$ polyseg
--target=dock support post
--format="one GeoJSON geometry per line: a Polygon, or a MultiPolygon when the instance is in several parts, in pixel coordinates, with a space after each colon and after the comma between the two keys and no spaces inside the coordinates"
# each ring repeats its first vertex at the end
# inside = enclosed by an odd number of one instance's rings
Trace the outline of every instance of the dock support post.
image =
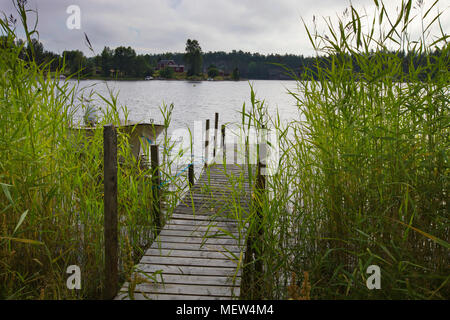
{"type": "Polygon", "coordinates": [[[210,121],[208,118],[206,121],[205,142],[205,167],[209,166],[208,165],[208,155],[209,137],[209,131],[210,121]]]}
{"type": "Polygon", "coordinates": [[[223,125],[222,124],[221,129],[222,143],[221,141],[223,156],[223,162],[225,165],[226,161],[226,152],[225,135],[225,125],[223,125]]]}
{"type": "Polygon", "coordinates": [[[258,151],[258,155],[257,168],[255,186],[255,199],[252,199],[252,206],[256,213],[254,226],[249,231],[246,246],[246,251],[244,259],[244,265],[241,283],[241,291],[245,299],[255,299],[259,300],[264,298],[263,287],[264,276],[263,271],[263,263],[261,259],[263,252],[263,212],[266,180],[265,176],[266,172],[266,164],[267,146],[264,135],[265,135],[265,128],[263,125],[263,135],[261,143],[257,145],[258,151]]]}
{"type": "Polygon", "coordinates": [[[190,188],[194,186],[194,163],[192,159],[193,159],[193,155],[191,155],[191,162],[188,169],[188,174],[189,186],[190,188]]]}
{"type": "Polygon", "coordinates": [[[219,117],[219,113],[216,112],[215,115],[214,133],[214,142],[213,155],[213,159],[215,159],[217,147],[217,143],[218,127],[219,117]]]}
{"type": "Polygon", "coordinates": [[[104,230],[105,252],[105,279],[103,297],[108,300],[113,299],[117,292],[118,280],[118,228],[117,205],[117,135],[115,127],[110,124],[104,126],[103,130],[104,158],[104,230]]]}
{"type": "Polygon", "coordinates": [[[266,181],[265,175],[266,173],[266,165],[265,161],[267,144],[266,146],[265,140],[263,143],[259,145],[258,161],[256,181],[256,192],[257,196],[256,211],[256,235],[257,239],[255,243],[255,291],[257,299],[262,299],[263,281],[263,264],[261,258],[262,253],[263,249],[263,234],[264,230],[262,225],[263,221],[263,212],[266,181]]]}
{"type": "Polygon", "coordinates": [[[160,191],[160,184],[159,161],[159,145],[151,145],[151,159],[152,181],[152,194],[153,192],[152,206],[153,216],[155,220],[156,230],[157,234],[161,230],[162,224],[161,214],[160,191]]]}

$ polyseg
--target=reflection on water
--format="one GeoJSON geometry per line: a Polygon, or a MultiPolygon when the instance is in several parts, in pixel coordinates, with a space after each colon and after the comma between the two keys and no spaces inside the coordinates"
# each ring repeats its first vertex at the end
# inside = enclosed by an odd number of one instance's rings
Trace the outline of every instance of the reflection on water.
{"type": "MultiPolygon", "coordinates": [[[[282,119],[291,119],[297,116],[295,99],[287,93],[287,89],[296,90],[296,81],[253,80],[249,82],[243,81],[236,82],[232,81],[206,81],[200,82],[151,80],[153,81],[103,81],[85,80],[80,82],[79,88],[86,88],[83,95],[88,95],[91,89],[108,98],[108,88],[119,95],[118,104],[127,106],[130,120],[141,121],[148,121],[153,118],[157,123],[163,120],[160,114],[159,108],[163,103],[174,104],[173,119],[170,130],[181,128],[192,127],[194,120],[204,120],[209,118],[213,124],[215,111],[220,113],[220,123],[241,121],[240,111],[244,102],[250,106],[250,83],[253,85],[257,98],[266,101],[270,111],[274,112],[278,108],[282,119]]],[[[106,104],[94,95],[94,102],[103,108],[106,104]]],[[[78,111],[75,116],[79,119],[83,116],[78,111]]]]}
{"type": "MultiPolygon", "coordinates": [[[[204,159],[203,149],[204,141],[205,120],[210,119],[211,136],[210,141],[210,155],[212,151],[214,120],[215,113],[219,112],[219,128],[218,136],[220,136],[220,125],[225,124],[240,124],[242,120],[241,110],[245,102],[247,111],[250,107],[250,83],[253,87],[257,99],[265,101],[271,114],[275,114],[278,110],[281,119],[287,121],[299,118],[295,100],[286,90],[296,91],[297,83],[293,81],[253,80],[249,82],[245,81],[205,81],[201,82],[183,81],[165,81],[161,80],[143,81],[106,81],[84,80],[79,82],[79,96],[88,97],[96,107],[105,108],[106,104],[102,99],[92,92],[96,92],[108,99],[110,95],[109,89],[114,95],[118,94],[118,106],[126,106],[129,120],[148,122],[163,123],[163,118],[159,109],[164,104],[174,104],[172,119],[168,133],[180,144],[174,149],[175,153],[181,147],[190,154],[189,141],[182,141],[179,137],[185,137],[189,140],[189,128],[193,136],[194,144],[194,170],[197,177],[201,171],[204,159]]],[[[172,169],[174,175],[185,173],[191,155],[187,156],[174,162],[172,169]]],[[[82,121],[84,112],[80,107],[75,113],[75,121],[82,121]]],[[[71,81],[75,85],[76,81],[71,81]]]]}

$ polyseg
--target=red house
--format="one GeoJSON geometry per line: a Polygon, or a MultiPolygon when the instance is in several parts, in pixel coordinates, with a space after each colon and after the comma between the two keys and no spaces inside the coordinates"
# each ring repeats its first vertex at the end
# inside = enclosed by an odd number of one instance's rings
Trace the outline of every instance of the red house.
{"type": "Polygon", "coordinates": [[[174,60],[159,60],[157,64],[157,70],[159,70],[169,67],[174,69],[174,72],[180,73],[184,72],[184,65],[177,65],[174,60]]]}

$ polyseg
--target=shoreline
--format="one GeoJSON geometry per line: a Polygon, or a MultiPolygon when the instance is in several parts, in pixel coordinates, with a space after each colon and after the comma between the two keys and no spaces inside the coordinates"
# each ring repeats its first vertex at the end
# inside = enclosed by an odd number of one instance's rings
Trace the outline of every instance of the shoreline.
{"type": "Polygon", "coordinates": [[[262,80],[263,81],[297,81],[294,79],[241,79],[237,80],[225,79],[216,80],[194,79],[167,79],[161,78],[149,80],[144,80],[146,79],[135,77],[137,78],[115,78],[93,77],[83,77],[77,78],[73,77],[71,78],[67,77],[67,80],[86,80],[109,81],[149,81],[147,82],[156,81],[175,81],[198,82],[236,82],[262,80]]]}

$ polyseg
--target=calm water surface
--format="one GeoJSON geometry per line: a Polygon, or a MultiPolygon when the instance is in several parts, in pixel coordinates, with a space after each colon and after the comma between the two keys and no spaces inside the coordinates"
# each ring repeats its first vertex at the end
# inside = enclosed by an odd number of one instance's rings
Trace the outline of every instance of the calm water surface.
{"type": "MultiPolygon", "coordinates": [[[[286,90],[298,91],[296,81],[280,81],[266,80],[242,81],[237,82],[231,81],[205,81],[201,82],[179,81],[163,81],[159,80],[143,81],[99,81],[83,80],[78,85],[79,95],[87,95],[91,92],[96,92],[106,97],[110,96],[108,90],[118,95],[118,106],[127,106],[130,120],[148,122],[153,119],[155,123],[164,123],[159,108],[163,104],[174,104],[172,119],[169,129],[169,133],[173,138],[175,130],[190,128],[194,135],[194,141],[199,141],[195,134],[194,121],[202,121],[204,127],[205,119],[210,119],[210,125],[213,129],[215,112],[219,112],[219,129],[221,124],[228,123],[240,124],[242,106],[244,102],[247,108],[251,107],[250,99],[250,83],[255,90],[257,99],[264,100],[268,107],[269,113],[274,114],[278,111],[282,120],[287,121],[299,118],[295,100],[286,90]]],[[[194,143],[194,160],[196,177],[201,170],[204,159],[203,143],[199,144],[194,143]]],[[[174,164],[174,172],[184,172],[190,160],[186,159],[180,159],[178,164],[174,164]]],[[[100,98],[92,95],[93,103],[98,107],[105,108],[105,103],[100,98]]],[[[79,107],[74,117],[78,121],[82,121],[83,112],[79,107]]],[[[182,140],[189,140],[182,137],[179,147],[187,152],[186,144],[182,140]]],[[[74,85],[78,82],[73,81],[74,85]]]]}
{"type": "MultiPolygon", "coordinates": [[[[151,80],[153,81],[97,81],[85,80],[80,82],[79,88],[85,88],[83,91],[85,96],[91,91],[95,91],[104,96],[108,96],[108,88],[118,94],[118,104],[127,106],[130,120],[147,122],[152,118],[157,124],[163,121],[159,108],[164,103],[169,104],[173,103],[174,107],[171,125],[171,129],[183,127],[192,127],[194,121],[210,119],[213,124],[215,111],[220,113],[220,123],[241,121],[240,111],[244,102],[250,107],[250,84],[246,81],[235,82],[231,81],[206,81],[200,82],[151,80]]],[[[288,89],[295,91],[297,86],[295,81],[254,80],[250,81],[256,92],[257,99],[265,100],[272,114],[278,109],[283,120],[290,120],[298,117],[295,99],[287,93],[288,89]]],[[[96,105],[104,106],[103,100],[98,98],[94,99],[96,105]]],[[[76,118],[81,119],[82,111],[76,113],[76,118]]]]}

